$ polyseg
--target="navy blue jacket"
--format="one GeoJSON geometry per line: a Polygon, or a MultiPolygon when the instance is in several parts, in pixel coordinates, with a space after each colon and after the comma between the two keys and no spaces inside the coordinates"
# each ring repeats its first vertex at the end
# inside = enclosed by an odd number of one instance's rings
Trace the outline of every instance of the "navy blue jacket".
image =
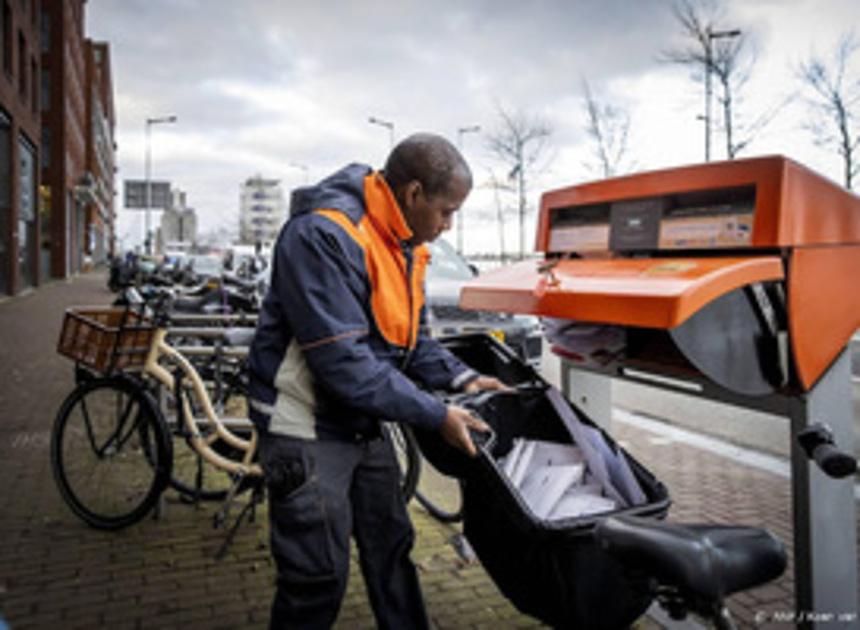
{"type": "Polygon", "coordinates": [[[476,374],[424,332],[424,273],[429,257],[426,246],[412,248],[405,242],[412,236],[395,199],[382,176],[364,165],[352,164],[314,186],[296,190],[291,199],[290,218],[281,231],[274,250],[271,286],[264,300],[249,358],[251,417],[259,429],[310,439],[353,439],[378,435],[380,419],[401,421],[433,430],[441,425],[446,412],[444,404],[417,385],[416,381],[428,389],[458,389],[476,374]]]}

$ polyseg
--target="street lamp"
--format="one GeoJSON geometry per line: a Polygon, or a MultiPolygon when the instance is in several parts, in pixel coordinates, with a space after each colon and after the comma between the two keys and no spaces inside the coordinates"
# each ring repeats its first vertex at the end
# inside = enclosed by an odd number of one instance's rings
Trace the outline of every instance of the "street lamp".
{"type": "Polygon", "coordinates": [[[713,55],[712,44],[714,39],[738,37],[742,32],[738,29],[715,31],[711,31],[709,26],[706,30],[705,83],[705,160],[707,163],[710,159],[711,115],[711,104],[712,96],[711,77],[713,61],[713,55]]]}
{"type": "Polygon", "coordinates": [[[145,187],[146,193],[145,206],[145,253],[151,254],[152,243],[150,223],[151,189],[151,127],[156,124],[160,124],[175,123],[178,118],[174,115],[159,117],[145,119],[145,187]]]}
{"type": "Polygon", "coordinates": [[[367,119],[369,123],[378,125],[386,128],[389,130],[390,142],[390,148],[393,148],[394,144],[394,123],[389,121],[382,120],[372,116],[367,119]]]}
{"type": "MultiPolygon", "coordinates": [[[[463,255],[464,251],[464,220],[462,208],[457,214],[457,250],[459,254],[463,255]]],[[[480,125],[474,125],[457,128],[457,136],[458,148],[462,154],[463,135],[467,133],[478,133],[481,129],[480,125]]]]}

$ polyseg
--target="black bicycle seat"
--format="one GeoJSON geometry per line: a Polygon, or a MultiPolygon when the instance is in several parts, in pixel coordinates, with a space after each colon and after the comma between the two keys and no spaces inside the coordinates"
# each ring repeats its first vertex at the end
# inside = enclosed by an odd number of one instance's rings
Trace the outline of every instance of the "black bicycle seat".
{"type": "Polygon", "coordinates": [[[682,592],[693,593],[711,601],[718,601],[733,593],[763,584],[781,575],[786,566],[786,554],[782,543],[766,529],[752,527],[699,524],[680,524],[633,516],[621,516],[606,518],[596,526],[594,535],[603,548],[627,565],[640,569],[653,576],[662,584],[679,588],[682,592]]]}

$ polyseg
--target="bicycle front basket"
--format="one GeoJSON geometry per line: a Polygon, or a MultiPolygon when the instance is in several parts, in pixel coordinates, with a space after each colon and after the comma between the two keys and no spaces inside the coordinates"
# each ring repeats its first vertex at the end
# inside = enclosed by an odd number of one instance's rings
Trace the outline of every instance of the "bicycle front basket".
{"type": "Polygon", "coordinates": [[[136,311],[121,307],[85,306],[66,309],[57,349],[58,353],[72,359],[95,372],[104,373],[138,367],[144,364],[152,339],[154,328],[151,321],[136,311]]]}

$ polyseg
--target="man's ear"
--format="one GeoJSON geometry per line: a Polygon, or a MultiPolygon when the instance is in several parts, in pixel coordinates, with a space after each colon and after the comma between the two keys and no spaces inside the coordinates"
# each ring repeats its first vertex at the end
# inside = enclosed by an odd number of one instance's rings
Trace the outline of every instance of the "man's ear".
{"type": "Polygon", "coordinates": [[[416,205],[418,195],[420,195],[422,191],[422,186],[419,180],[412,180],[406,184],[403,189],[403,198],[405,207],[411,209],[416,205]]]}

